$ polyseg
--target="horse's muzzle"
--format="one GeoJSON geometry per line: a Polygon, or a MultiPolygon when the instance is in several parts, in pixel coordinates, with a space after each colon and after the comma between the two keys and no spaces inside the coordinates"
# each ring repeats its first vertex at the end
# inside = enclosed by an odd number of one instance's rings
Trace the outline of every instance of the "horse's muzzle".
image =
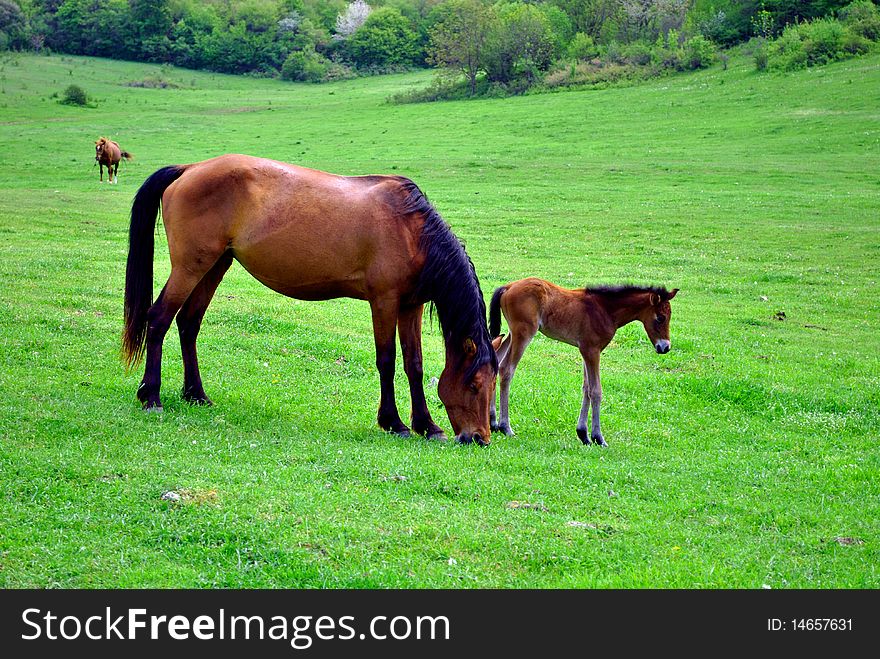
{"type": "Polygon", "coordinates": [[[669,352],[671,348],[671,344],[669,340],[661,339],[656,343],[655,347],[658,354],[665,354],[669,352]]]}
{"type": "Polygon", "coordinates": [[[485,446],[489,445],[490,441],[488,438],[484,438],[480,433],[466,433],[464,432],[456,436],[456,442],[463,444],[468,444],[475,443],[481,446],[485,446]]]}

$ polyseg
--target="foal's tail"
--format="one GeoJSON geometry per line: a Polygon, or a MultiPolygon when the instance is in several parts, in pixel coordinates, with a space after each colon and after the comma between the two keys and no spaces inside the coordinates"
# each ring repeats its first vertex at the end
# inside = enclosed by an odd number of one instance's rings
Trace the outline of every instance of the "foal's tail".
{"type": "Polygon", "coordinates": [[[134,155],[126,151],[121,151],[121,158],[123,158],[130,161],[134,159],[134,155]]]}
{"type": "Polygon", "coordinates": [[[507,286],[501,286],[495,290],[490,302],[489,313],[489,324],[490,338],[494,339],[500,335],[501,324],[500,315],[500,304],[502,296],[507,290],[507,286]]]}
{"type": "Polygon", "coordinates": [[[152,303],[154,235],[161,198],[166,188],[184,173],[185,166],[170,166],[160,169],[147,178],[136,194],[132,205],[129,235],[129,252],[127,260],[124,301],[124,331],[122,339],[122,357],[128,370],[136,365],[143,355],[148,323],[148,311],[152,303]]]}

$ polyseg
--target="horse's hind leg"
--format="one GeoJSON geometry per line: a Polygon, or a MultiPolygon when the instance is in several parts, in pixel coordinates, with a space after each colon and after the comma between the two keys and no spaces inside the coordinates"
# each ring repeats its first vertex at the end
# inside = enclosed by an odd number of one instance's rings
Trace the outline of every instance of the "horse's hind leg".
{"type": "Polygon", "coordinates": [[[118,178],[117,174],[118,174],[119,163],[117,162],[113,167],[113,173],[111,182],[114,184],[118,183],[118,178]]]}
{"type": "MultiPolygon", "coordinates": [[[[511,344],[511,336],[505,336],[496,351],[496,357],[500,365],[509,352],[511,344]]],[[[496,395],[493,395],[490,404],[490,428],[493,432],[501,430],[496,418],[496,395]]]]}
{"type": "Polygon", "coordinates": [[[517,366],[529,344],[537,332],[537,324],[527,323],[518,324],[514,328],[509,320],[511,344],[509,351],[499,365],[500,387],[500,419],[498,425],[500,431],[509,436],[514,434],[510,424],[509,413],[509,400],[510,386],[517,366]]]}
{"type": "Polygon", "coordinates": [[[196,404],[210,405],[211,401],[205,393],[200,375],[196,347],[196,341],[204,315],[220,282],[232,263],[232,252],[225,252],[209,271],[205,275],[189,296],[176,317],[180,339],[184,370],[184,383],[182,393],[184,400],[196,404]]]}
{"type": "Polygon", "coordinates": [[[443,431],[432,419],[428,409],[425,397],[423,381],[424,376],[423,369],[421,338],[423,304],[401,309],[398,321],[398,327],[405,372],[407,376],[410,388],[412,409],[412,428],[418,433],[426,436],[430,439],[446,439],[443,431]]]}
{"type": "Polygon", "coordinates": [[[136,395],[143,404],[144,409],[162,411],[160,398],[162,346],[165,335],[174,317],[203,277],[204,271],[194,272],[185,268],[172,266],[172,271],[166,284],[156,301],[148,310],[148,325],[146,337],[146,363],[144,376],[136,395]]]}

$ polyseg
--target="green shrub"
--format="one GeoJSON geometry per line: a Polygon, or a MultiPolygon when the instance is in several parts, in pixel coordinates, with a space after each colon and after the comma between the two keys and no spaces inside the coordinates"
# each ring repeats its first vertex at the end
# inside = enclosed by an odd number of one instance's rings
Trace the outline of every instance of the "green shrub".
{"type": "Polygon", "coordinates": [[[620,44],[616,41],[612,39],[605,47],[602,58],[609,63],[616,64],[621,64],[625,63],[625,58],[620,44]]]}
{"type": "Polygon", "coordinates": [[[582,32],[577,32],[573,38],[569,46],[568,51],[569,57],[576,60],[585,61],[595,58],[599,55],[599,49],[592,38],[588,35],[582,32]]]}
{"type": "Polygon", "coordinates": [[[844,26],[839,22],[832,19],[820,19],[799,25],[799,32],[803,42],[803,46],[807,59],[807,66],[822,65],[840,58],[843,52],[844,26]]]}
{"type": "Polygon", "coordinates": [[[771,68],[783,70],[793,70],[807,67],[807,55],[797,25],[788,25],[780,37],[771,43],[768,49],[768,63],[771,68]]]}
{"type": "Polygon", "coordinates": [[[697,35],[687,40],[684,44],[684,64],[686,68],[693,69],[705,68],[711,65],[714,61],[716,49],[713,43],[701,35],[697,35]]]}
{"type": "Polygon", "coordinates": [[[409,21],[396,8],[383,7],[372,12],[363,24],[345,42],[347,52],[359,67],[399,65],[404,67],[411,66],[418,60],[420,53],[418,38],[409,21]]]}
{"type": "Polygon", "coordinates": [[[652,51],[650,46],[646,43],[642,41],[635,41],[623,47],[623,55],[626,62],[635,65],[646,65],[651,63],[652,59],[652,51]]]}
{"type": "Polygon", "coordinates": [[[842,45],[843,52],[848,56],[853,56],[865,54],[871,51],[873,43],[863,36],[854,33],[847,30],[844,34],[842,45]]]}
{"type": "Polygon", "coordinates": [[[754,53],[755,66],[757,71],[762,71],[766,70],[768,63],[768,54],[767,47],[763,43],[755,48],[754,53]]]}
{"type": "Polygon", "coordinates": [[[872,41],[880,41],[880,11],[874,3],[869,0],[858,0],[842,8],[838,13],[839,18],[853,34],[872,41]]]}
{"type": "Polygon", "coordinates": [[[321,82],[329,71],[330,63],[326,58],[313,51],[295,51],[290,54],[282,65],[281,78],[285,80],[309,82],[321,82]]]}
{"type": "Polygon", "coordinates": [[[68,105],[72,105],[84,107],[89,105],[89,99],[87,93],[79,85],[72,84],[67,87],[63,93],[60,103],[68,105]]]}

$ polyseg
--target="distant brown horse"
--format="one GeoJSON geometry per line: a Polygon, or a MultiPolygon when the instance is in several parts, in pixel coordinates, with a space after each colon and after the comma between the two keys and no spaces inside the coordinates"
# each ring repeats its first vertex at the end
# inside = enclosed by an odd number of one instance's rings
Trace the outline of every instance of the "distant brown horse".
{"type": "Polygon", "coordinates": [[[95,143],[95,148],[96,152],[95,159],[99,166],[100,174],[100,181],[103,182],[103,169],[106,165],[108,172],[108,183],[118,183],[117,173],[121,159],[133,160],[133,155],[121,149],[118,143],[105,137],[100,137],[95,143]]]}
{"type": "Polygon", "coordinates": [[[399,334],[412,403],[412,428],[435,439],[445,436],[430,416],[424,395],[421,338],[423,304],[430,301],[435,304],[446,347],[446,363],[437,388],[459,442],[490,443],[489,404],[494,395],[497,360],[488,335],[485,305],[473,265],[459,241],[413,181],[397,176],[340,176],[279,162],[240,155],[228,155],[193,164],[164,167],[150,176],[136,194],[132,207],[125,291],[124,359],[131,368],[146,351],[146,370],[137,394],[145,409],[161,410],[160,381],[163,338],[176,314],[184,363],[184,399],[196,403],[210,404],[202,385],[196,353],[196,340],[205,310],[233,259],[269,288],[296,299],[317,300],[345,297],[367,300],[371,307],[381,391],[377,423],[383,428],[404,436],[410,432],[399,416],[394,397],[395,329],[399,334]],[[160,295],[152,305],[154,233],[160,200],[171,259],[171,273],[160,295]]]}
{"type": "Polygon", "coordinates": [[[599,375],[600,352],[608,345],[619,328],[635,320],[641,321],[657,353],[664,354],[670,350],[669,329],[671,314],[670,300],[674,298],[679,289],[668,290],[658,287],[616,286],[568,290],[539,278],[526,278],[496,289],[490,303],[490,331],[499,361],[501,419],[496,423],[494,396],[490,412],[492,429],[513,435],[509,417],[509,391],[514,372],[526,348],[539,330],[548,337],[579,347],[584,363],[583,401],[576,432],[584,444],[590,444],[590,440],[602,446],[606,446],[600,427],[600,407],[602,391],[599,375]],[[509,335],[499,342],[501,311],[509,325],[509,335]],[[592,404],[592,429],[588,438],[586,421],[592,404]]]}

